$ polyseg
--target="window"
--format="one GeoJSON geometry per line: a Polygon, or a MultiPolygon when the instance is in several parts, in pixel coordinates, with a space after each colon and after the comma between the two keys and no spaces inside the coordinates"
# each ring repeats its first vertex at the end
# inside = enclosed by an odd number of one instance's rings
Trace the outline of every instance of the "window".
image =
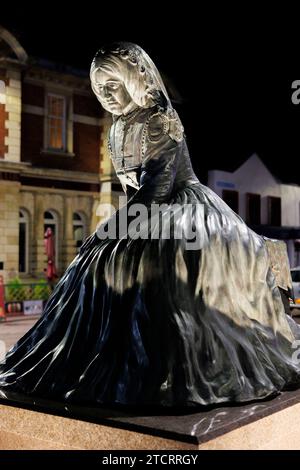
{"type": "MultiPolygon", "coordinates": [[[[296,239],[294,242],[295,256],[295,264],[296,266],[300,265],[300,239],[296,239]]],[[[300,271],[299,272],[300,274],[300,271]]]]}
{"type": "Polygon", "coordinates": [[[268,224],[272,226],[281,226],[281,198],[277,197],[273,197],[269,196],[268,199],[268,224]]]}
{"type": "Polygon", "coordinates": [[[57,269],[58,267],[58,219],[56,213],[53,211],[48,211],[44,212],[44,234],[49,226],[51,229],[54,236],[55,252],[55,264],[57,269]]]}
{"type": "Polygon", "coordinates": [[[261,196],[258,194],[252,194],[248,193],[247,195],[246,193],[246,215],[247,223],[249,224],[256,225],[260,225],[261,223],[261,196]]]}
{"type": "Polygon", "coordinates": [[[66,97],[54,94],[49,93],[47,96],[47,145],[48,149],[59,150],[66,150],[66,97]]]}
{"type": "Polygon", "coordinates": [[[232,210],[238,214],[239,210],[239,195],[238,191],[228,190],[223,190],[222,195],[222,197],[225,202],[232,210]]]}
{"type": "Polygon", "coordinates": [[[74,213],[73,216],[73,236],[76,243],[77,251],[78,253],[81,246],[86,235],[84,216],[78,213],[74,213]]]}
{"type": "Polygon", "coordinates": [[[292,281],[295,282],[300,282],[300,270],[294,270],[296,271],[291,271],[292,281]]]}
{"type": "Polygon", "coordinates": [[[19,212],[19,273],[27,273],[28,271],[29,239],[28,232],[29,234],[29,218],[27,212],[22,209],[19,212]]]}

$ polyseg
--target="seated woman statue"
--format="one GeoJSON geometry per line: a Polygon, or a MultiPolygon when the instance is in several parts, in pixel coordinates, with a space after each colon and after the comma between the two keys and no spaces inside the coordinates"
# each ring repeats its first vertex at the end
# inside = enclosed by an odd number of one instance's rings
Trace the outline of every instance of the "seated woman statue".
{"type": "Polygon", "coordinates": [[[157,68],[144,50],[132,43],[114,43],[99,50],[92,63],[90,75],[92,89],[105,110],[111,113],[113,121],[108,139],[112,162],[128,198],[127,203],[88,237],[54,289],[38,322],[14,345],[0,365],[0,396],[9,398],[11,393],[22,393],[33,399],[38,396],[71,403],[180,406],[208,405],[264,399],[300,382],[300,367],[294,347],[299,334],[297,325],[287,316],[271,264],[265,239],[251,230],[212,190],[200,183],[193,170],[181,122],[171,103],[157,68]],[[144,213],[135,227],[136,206],[144,213]]]}

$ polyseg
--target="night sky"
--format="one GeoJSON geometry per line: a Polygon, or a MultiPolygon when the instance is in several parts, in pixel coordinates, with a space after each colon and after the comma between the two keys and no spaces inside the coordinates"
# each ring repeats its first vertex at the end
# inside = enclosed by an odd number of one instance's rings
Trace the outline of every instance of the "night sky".
{"type": "Polygon", "coordinates": [[[63,2],[42,3],[32,8],[26,1],[26,7],[14,5],[1,10],[0,23],[16,35],[29,54],[88,70],[94,54],[103,43],[115,40],[135,41],[146,50],[162,72],[167,75],[182,97],[183,103],[176,106],[184,125],[195,171],[204,184],[209,169],[234,170],[254,152],[258,153],[273,173],[286,182],[300,183],[300,106],[293,105],[291,99],[291,83],[300,78],[300,74],[285,67],[282,51],[272,39],[262,42],[257,39],[257,29],[253,23],[245,32],[243,21],[234,32],[225,20],[222,29],[212,21],[207,26],[205,17],[189,8],[172,11],[162,14],[156,3],[124,3],[122,8],[111,2],[108,7],[79,4],[70,11],[62,7],[63,2]]]}

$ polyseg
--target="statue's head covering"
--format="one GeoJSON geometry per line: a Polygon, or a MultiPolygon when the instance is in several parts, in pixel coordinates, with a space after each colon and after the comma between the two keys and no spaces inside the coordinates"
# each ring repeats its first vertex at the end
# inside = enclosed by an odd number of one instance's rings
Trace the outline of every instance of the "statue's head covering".
{"type": "Polygon", "coordinates": [[[159,72],[156,66],[146,52],[139,46],[135,44],[127,42],[116,42],[107,46],[103,46],[96,54],[92,63],[90,72],[91,84],[94,92],[96,93],[94,86],[94,73],[99,69],[114,74],[119,80],[123,82],[134,103],[143,108],[147,108],[158,105],[166,111],[171,110],[172,106],[167,92],[159,72]]]}

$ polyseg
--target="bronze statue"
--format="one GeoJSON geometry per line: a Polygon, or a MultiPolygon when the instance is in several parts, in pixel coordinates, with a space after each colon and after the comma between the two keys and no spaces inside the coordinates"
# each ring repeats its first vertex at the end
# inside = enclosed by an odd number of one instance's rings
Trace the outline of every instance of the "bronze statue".
{"type": "Polygon", "coordinates": [[[109,146],[116,173],[129,198],[127,204],[89,236],[55,288],[39,321],[9,352],[0,366],[0,395],[8,398],[11,391],[76,403],[142,405],[187,406],[250,401],[276,394],[285,388],[300,382],[300,366],[295,357],[294,341],[299,337],[298,326],[286,315],[277,282],[269,259],[266,240],[252,231],[214,192],[199,182],[193,170],[181,122],[171,103],[159,73],[149,56],[137,45],[129,43],[117,43],[101,48],[93,60],[90,77],[93,91],[103,107],[112,114],[113,122],[109,137],[109,146]],[[129,236],[129,225],[134,222],[134,208],[136,204],[145,209],[139,221],[140,236],[129,236]],[[109,237],[111,225],[121,226],[124,215],[128,217],[124,232],[109,237]],[[151,211],[162,207],[162,220],[151,211]],[[201,244],[193,244],[190,231],[201,244]]]}

